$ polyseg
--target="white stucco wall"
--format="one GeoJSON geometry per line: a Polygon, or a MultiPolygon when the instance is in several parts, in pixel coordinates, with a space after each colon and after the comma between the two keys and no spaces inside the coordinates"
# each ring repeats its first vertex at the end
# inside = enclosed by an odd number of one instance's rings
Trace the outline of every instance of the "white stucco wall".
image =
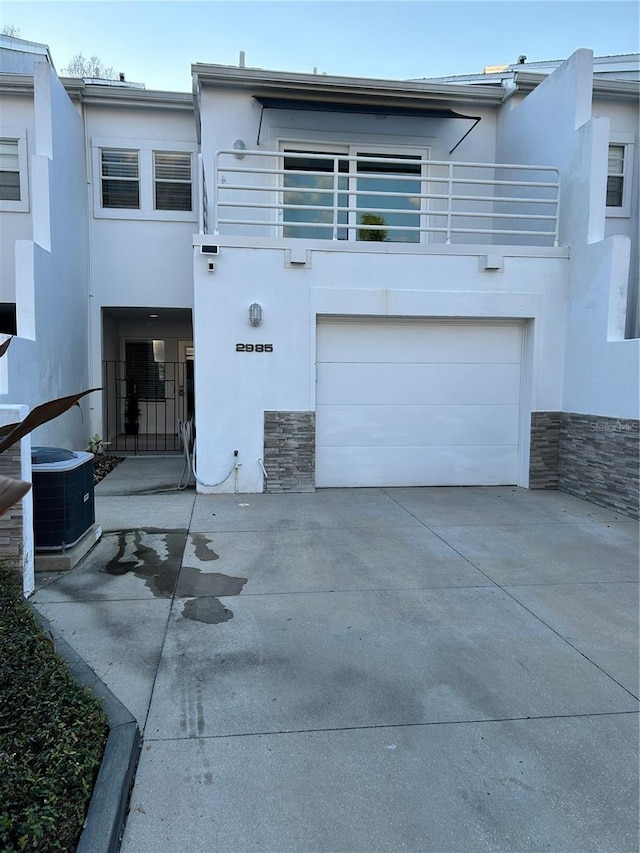
{"type": "MultiPolygon", "coordinates": [[[[423,254],[386,247],[373,250],[358,245],[329,249],[320,242],[290,241],[289,246],[304,242],[310,259],[306,267],[293,268],[288,264],[286,247],[243,248],[227,246],[223,240],[214,273],[207,272],[207,259],[194,250],[195,312],[197,467],[202,492],[223,478],[233,465],[233,451],[238,449],[241,465],[237,484],[239,492],[262,492],[263,410],[315,410],[315,332],[317,315],[440,318],[506,318],[527,321],[529,334],[523,407],[522,485],[528,483],[528,413],[531,409],[558,410],[562,396],[563,337],[565,320],[567,259],[559,251],[549,257],[514,254],[505,258],[503,272],[481,272],[477,248],[464,253],[423,254]],[[236,343],[273,343],[273,354],[236,353],[236,343]],[[264,322],[258,329],[248,325],[248,306],[256,300],[264,307],[264,322]]],[[[235,485],[233,476],[218,490],[231,492],[235,485]]]]}
{"type": "MultiPolygon", "coordinates": [[[[90,298],[90,358],[92,382],[102,383],[102,359],[111,356],[103,352],[102,309],[110,307],[193,308],[192,267],[192,237],[197,228],[198,179],[195,155],[193,173],[194,213],[171,218],[170,212],[164,212],[160,218],[151,213],[148,218],[140,218],[138,210],[128,217],[126,211],[111,211],[100,209],[100,184],[98,148],[102,141],[112,140],[114,146],[135,148],[161,145],[195,152],[197,148],[194,118],[192,109],[165,109],[144,105],[132,106],[127,109],[95,105],[86,107],[86,128],[88,151],[88,196],[89,200],[91,293],[90,298]]],[[[103,433],[101,400],[96,398],[91,414],[91,433],[103,433]]],[[[152,174],[141,172],[141,181],[151,183],[152,174]]]]}
{"type": "Polygon", "coordinates": [[[605,201],[610,120],[606,117],[591,118],[592,90],[592,52],[580,49],[512,110],[506,105],[498,126],[497,156],[502,162],[555,164],[560,168],[562,184],[560,242],[571,249],[565,353],[565,374],[561,408],[565,411],[614,417],[637,418],[639,413],[638,386],[639,341],[623,341],[630,249],[628,236],[605,241],[605,201]]]}
{"type": "MultiPolygon", "coordinates": [[[[46,400],[70,394],[88,388],[87,335],[87,232],[86,177],[84,169],[84,141],[82,121],[48,62],[39,61],[34,64],[34,115],[33,154],[30,160],[31,214],[33,225],[33,240],[20,240],[16,246],[16,290],[18,298],[19,337],[12,343],[8,355],[8,391],[5,402],[26,404],[31,408],[46,400]]],[[[32,437],[32,443],[83,449],[88,437],[87,422],[76,408],[35,431],[32,437]]]]}
{"type": "MultiPolygon", "coordinates": [[[[3,224],[0,228],[0,301],[7,302],[16,301],[15,290],[15,241],[23,239],[29,241],[32,237],[32,222],[30,204],[28,210],[17,212],[12,212],[0,209],[3,224]]],[[[0,136],[13,137],[16,131],[26,134],[26,161],[23,165],[27,173],[27,190],[30,197],[30,177],[29,160],[34,151],[34,119],[33,98],[24,96],[2,95],[0,99],[0,136]]]]}

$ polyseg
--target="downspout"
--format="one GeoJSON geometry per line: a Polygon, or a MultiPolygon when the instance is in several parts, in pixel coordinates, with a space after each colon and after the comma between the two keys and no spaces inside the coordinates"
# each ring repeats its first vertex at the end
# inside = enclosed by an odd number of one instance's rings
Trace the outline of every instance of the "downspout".
{"type": "MultiPolygon", "coordinates": [[[[86,200],[87,205],[86,228],[86,269],[87,291],[87,322],[88,334],[87,338],[89,373],[89,387],[102,387],[102,352],[100,352],[100,376],[94,380],[93,359],[92,302],[93,298],[92,287],[92,243],[91,232],[93,217],[93,186],[92,163],[92,152],[88,133],[86,107],[84,100],[84,82],[80,96],[80,112],[83,125],[85,152],[85,162],[87,191],[86,200]]],[[[103,396],[100,397],[100,428],[96,430],[95,413],[96,407],[90,394],[89,399],[90,435],[97,433],[102,435],[104,427],[103,396]]],[[[105,436],[106,441],[109,436],[105,436]]]]}

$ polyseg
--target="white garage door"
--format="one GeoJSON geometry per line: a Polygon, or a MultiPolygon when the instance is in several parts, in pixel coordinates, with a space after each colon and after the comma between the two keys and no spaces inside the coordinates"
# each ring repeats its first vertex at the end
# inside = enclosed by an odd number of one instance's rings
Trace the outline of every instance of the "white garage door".
{"type": "Polygon", "coordinates": [[[343,486],[496,485],[517,483],[522,339],[522,325],[368,320],[359,322],[319,321],[317,332],[316,445],[316,486],[343,486]]]}

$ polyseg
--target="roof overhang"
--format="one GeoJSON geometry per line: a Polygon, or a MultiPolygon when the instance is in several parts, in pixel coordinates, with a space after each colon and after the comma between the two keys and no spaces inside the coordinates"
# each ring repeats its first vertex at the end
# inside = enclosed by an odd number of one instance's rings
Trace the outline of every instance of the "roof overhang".
{"type": "MultiPolygon", "coordinates": [[[[640,93],[640,81],[611,79],[594,76],[592,85],[593,97],[599,97],[624,101],[637,101],[640,93]]],[[[547,79],[550,75],[531,72],[515,72],[514,77],[514,84],[516,89],[525,93],[529,93],[547,79]]]]}
{"type": "Polygon", "coordinates": [[[201,85],[213,86],[221,90],[243,90],[257,96],[277,98],[297,98],[335,103],[365,103],[369,105],[381,105],[396,106],[412,104],[432,106],[439,104],[450,108],[457,104],[473,104],[479,107],[499,107],[504,92],[501,86],[455,85],[417,81],[396,81],[380,79],[346,77],[290,72],[278,72],[242,67],[205,64],[192,64],[192,73],[201,85]]]}
{"type": "Polygon", "coordinates": [[[84,79],[61,77],[61,82],[70,97],[80,100],[86,104],[94,106],[144,107],[160,109],[183,110],[193,112],[193,96],[189,93],[160,91],[119,85],[118,81],[107,81],[103,83],[93,83],[84,79]]]}

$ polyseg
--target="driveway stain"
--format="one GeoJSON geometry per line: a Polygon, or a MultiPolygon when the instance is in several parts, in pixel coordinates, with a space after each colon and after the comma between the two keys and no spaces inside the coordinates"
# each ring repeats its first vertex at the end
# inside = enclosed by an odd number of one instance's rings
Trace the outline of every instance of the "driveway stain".
{"type": "Polygon", "coordinates": [[[176,592],[177,596],[182,598],[199,597],[215,597],[239,595],[247,582],[247,578],[237,577],[219,573],[202,573],[200,569],[188,566],[183,566],[180,575],[176,592]]]}
{"type": "Polygon", "coordinates": [[[219,555],[211,548],[210,549],[211,540],[200,533],[192,533],[191,538],[194,545],[196,558],[201,561],[210,561],[219,559],[219,555]]]}
{"type": "Polygon", "coordinates": [[[228,621],[234,617],[233,612],[224,606],[218,598],[212,597],[210,598],[194,598],[186,601],[182,612],[182,616],[187,619],[208,624],[217,624],[228,621]]]}
{"type": "Polygon", "coordinates": [[[117,548],[115,556],[103,567],[102,571],[107,574],[118,576],[130,573],[143,580],[155,597],[168,598],[173,594],[186,538],[186,533],[168,533],[143,530],[130,530],[115,533],[117,548]]]}
{"type": "MultiPolygon", "coordinates": [[[[153,529],[120,531],[112,534],[116,539],[116,553],[101,570],[108,575],[121,576],[130,573],[143,580],[154,596],[167,599],[173,595],[177,598],[186,599],[182,612],[183,618],[207,624],[217,624],[228,621],[234,617],[233,611],[225,607],[219,599],[223,597],[239,595],[248,579],[215,572],[210,574],[192,566],[180,567],[187,535],[187,531],[173,531],[167,532],[153,529]]],[[[204,562],[218,560],[219,556],[210,546],[211,541],[202,534],[192,534],[196,558],[204,562]]]]}

